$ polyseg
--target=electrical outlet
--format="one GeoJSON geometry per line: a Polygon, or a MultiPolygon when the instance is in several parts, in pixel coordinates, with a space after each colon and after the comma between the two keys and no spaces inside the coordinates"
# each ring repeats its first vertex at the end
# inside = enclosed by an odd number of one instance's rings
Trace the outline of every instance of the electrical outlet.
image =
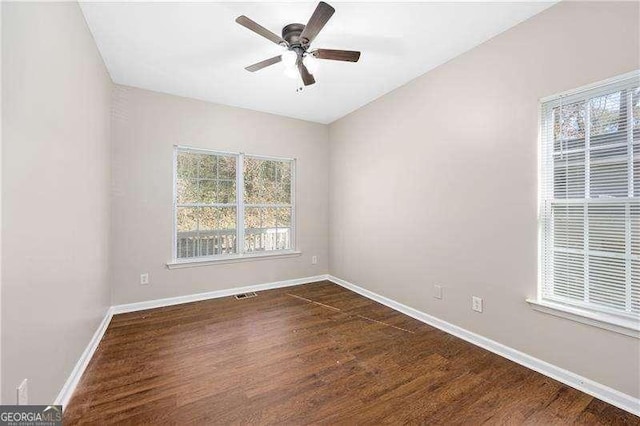
{"type": "Polygon", "coordinates": [[[140,284],[143,285],[148,285],[149,283],[149,275],[148,273],[144,273],[140,275],[140,284]]]}
{"type": "Polygon", "coordinates": [[[438,285],[434,285],[434,298],[438,299],[442,299],[443,297],[442,286],[438,285]]]}
{"type": "Polygon", "coordinates": [[[312,255],[311,262],[311,263],[315,265],[315,263],[316,265],[318,261],[318,257],[314,255],[313,257],[312,255]]]}
{"type": "Polygon", "coordinates": [[[25,378],[17,388],[17,404],[20,405],[27,405],[28,403],[28,380],[26,379],[25,378]]]}
{"type": "Polygon", "coordinates": [[[473,310],[477,312],[483,312],[483,302],[482,298],[476,296],[472,296],[472,310],[473,310]]]}

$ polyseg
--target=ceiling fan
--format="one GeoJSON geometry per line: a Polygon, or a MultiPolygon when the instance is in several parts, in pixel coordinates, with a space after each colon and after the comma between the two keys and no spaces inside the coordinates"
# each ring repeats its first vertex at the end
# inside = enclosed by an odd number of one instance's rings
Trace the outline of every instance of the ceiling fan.
{"type": "Polygon", "coordinates": [[[317,64],[315,59],[323,59],[352,62],[358,62],[361,52],[355,51],[324,49],[318,49],[311,51],[309,49],[312,42],[334,13],[335,9],[327,3],[321,1],[316,8],[306,25],[295,23],[286,25],[282,30],[282,37],[276,34],[258,24],[244,15],[240,16],[236,19],[237,23],[279,45],[286,49],[282,54],[251,65],[244,69],[254,72],[282,61],[285,65],[285,73],[289,75],[293,73],[296,78],[298,72],[305,86],[315,84],[313,73],[317,64]]]}

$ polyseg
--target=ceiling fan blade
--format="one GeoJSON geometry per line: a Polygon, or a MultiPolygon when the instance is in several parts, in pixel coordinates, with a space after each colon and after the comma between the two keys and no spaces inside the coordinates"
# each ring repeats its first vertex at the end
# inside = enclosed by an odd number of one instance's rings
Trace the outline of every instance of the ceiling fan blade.
{"type": "Polygon", "coordinates": [[[307,45],[312,42],[334,13],[335,9],[327,3],[321,1],[316,8],[300,36],[300,38],[304,40],[307,45]]]}
{"type": "Polygon", "coordinates": [[[281,37],[267,29],[258,24],[246,16],[243,15],[236,18],[236,22],[241,25],[254,32],[264,37],[277,44],[287,44],[287,42],[281,37]]]}
{"type": "Polygon", "coordinates": [[[298,64],[298,68],[304,84],[306,87],[315,83],[315,80],[313,76],[308,70],[306,66],[301,62],[303,61],[299,61],[298,64]]]}
{"type": "Polygon", "coordinates": [[[262,61],[251,65],[244,68],[248,71],[253,72],[257,71],[274,64],[281,62],[281,56],[279,55],[262,61]]]}
{"type": "Polygon", "coordinates": [[[360,59],[361,52],[357,51],[338,50],[328,49],[318,49],[311,53],[316,57],[320,59],[334,60],[341,61],[356,62],[360,59]]]}

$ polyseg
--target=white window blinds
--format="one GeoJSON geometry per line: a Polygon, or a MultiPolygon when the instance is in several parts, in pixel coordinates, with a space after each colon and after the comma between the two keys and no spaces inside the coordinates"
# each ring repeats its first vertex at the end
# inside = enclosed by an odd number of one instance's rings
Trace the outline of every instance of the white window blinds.
{"type": "Polygon", "coordinates": [[[548,300],[637,319],[640,313],[640,80],[638,72],[590,88],[543,101],[541,113],[541,197],[542,267],[541,298],[548,300]]]}

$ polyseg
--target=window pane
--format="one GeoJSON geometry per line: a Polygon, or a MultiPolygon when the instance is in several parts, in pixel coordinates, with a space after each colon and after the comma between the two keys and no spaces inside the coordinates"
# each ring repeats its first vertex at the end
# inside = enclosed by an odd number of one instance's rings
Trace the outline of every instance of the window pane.
{"type": "Polygon", "coordinates": [[[219,210],[219,220],[218,225],[221,230],[233,230],[234,234],[237,226],[237,211],[235,207],[220,207],[219,210]]]}
{"type": "Polygon", "coordinates": [[[216,202],[216,180],[199,180],[199,197],[198,202],[205,204],[211,204],[216,202]]]}
{"type": "Polygon", "coordinates": [[[584,264],[583,255],[570,253],[559,252],[555,252],[553,256],[553,295],[557,297],[564,297],[580,301],[582,301],[584,296],[584,264]]]}
{"type": "Polygon", "coordinates": [[[199,209],[198,216],[199,221],[198,226],[199,233],[201,237],[214,232],[218,228],[218,224],[219,208],[204,207],[199,209]]]}
{"type": "Polygon", "coordinates": [[[572,164],[570,165],[560,165],[554,168],[554,197],[561,199],[584,198],[585,194],[585,168],[584,164],[572,164]]]}
{"type": "Polygon", "coordinates": [[[261,161],[260,180],[260,199],[259,203],[264,204],[275,204],[277,201],[277,197],[276,193],[277,189],[277,170],[276,163],[272,161],[263,160],[261,161]]]}
{"type": "Polygon", "coordinates": [[[218,180],[217,185],[217,203],[231,204],[235,203],[236,199],[236,180],[218,180]]]}
{"type": "Polygon", "coordinates": [[[261,228],[261,223],[260,210],[262,209],[256,208],[245,208],[245,229],[248,230],[258,229],[261,228]]]}
{"type": "Polygon", "coordinates": [[[177,209],[177,228],[178,232],[190,232],[197,231],[198,227],[197,208],[181,207],[177,209]]]}
{"type": "Polygon", "coordinates": [[[198,183],[197,179],[187,178],[178,178],[176,191],[177,195],[177,202],[180,204],[197,203],[199,199],[199,192],[198,183]]]}
{"type": "Polygon", "coordinates": [[[271,236],[270,231],[275,230],[275,215],[271,214],[264,208],[247,208],[245,211],[245,250],[248,252],[253,252],[270,250],[274,250],[275,246],[271,236]],[[271,217],[273,217],[273,221],[271,223],[271,217]]]}
{"type": "Polygon", "coordinates": [[[261,160],[251,158],[245,158],[244,163],[244,198],[246,203],[251,204],[256,204],[260,203],[260,190],[261,186],[260,171],[261,160]]]}
{"type": "Polygon", "coordinates": [[[245,192],[245,202],[248,204],[291,204],[291,161],[266,160],[253,158],[246,158],[244,170],[245,192]]]}
{"type": "Polygon", "coordinates": [[[277,202],[280,204],[291,204],[291,169],[292,163],[288,161],[286,162],[277,162],[277,174],[278,178],[277,183],[277,202]]]}
{"type": "Polygon", "coordinates": [[[217,156],[213,155],[203,154],[199,156],[199,173],[198,177],[202,178],[215,179],[217,175],[217,156]]]}
{"type": "Polygon", "coordinates": [[[592,198],[613,197],[626,197],[628,194],[628,168],[626,159],[622,162],[609,162],[611,161],[599,162],[593,161],[591,165],[590,176],[590,195],[592,198]]]}
{"type": "Polygon", "coordinates": [[[590,146],[592,147],[606,144],[621,143],[626,142],[627,114],[627,91],[617,92],[591,99],[590,104],[590,113],[591,135],[590,146]]]}
{"type": "Polygon", "coordinates": [[[584,205],[571,204],[567,205],[552,205],[553,232],[553,240],[555,248],[573,249],[584,249],[584,205]]]}
{"type": "Polygon", "coordinates": [[[291,209],[289,208],[279,208],[277,209],[276,210],[276,226],[279,228],[283,228],[290,227],[291,225],[291,209]]]}
{"type": "Polygon", "coordinates": [[[236,207],[198,207],[196,208],[178,208],[177,223],[177,252],[178,258],[207,256],[236,253],[236,207]]]}
{"type": "Polygon", "coordinates": [[[625,254],[625,237],[626,227],[625,214],[626,206],[622,204],[597,203],[588,207],[589,224],[588,231],[589,239],[588,243],[590,251],[604,251],[614,253],[625,254]]]}
{"type": "Polygon", "coordinates": [[[178,152],[177,161],[177,180],[176,191],[178,204],[212,204],[216,203],[225,204],[234,204],[236,200],[236,158],[232,156],[224,156],[212,154],[200,154],[185,152],[178,152]]]}
{"type": "Polygon", "coordinates": [[[226,179],[235,181],[236,177],[236,158],[232,156],[218,156],[218,179],[226,179]]]}
{"type": "Polygon", "coordinates": [[[555,108],[553,117],[554,123],[553,181],[554,198],[585,198],[585,102],[579,102],[555,108]]]}
{"type": "Polygon", "coordinates": [[[270,184],[275,183],[276,179],[277,171],[276,162],[271,160],[259,160],[261,163],[261,173],[263,180],[270,184]]]}
{"type": "Polygon", "coordinates": [[[280,208],[276,210],[276,220],[277,230],[276,243],[277,249],[283,250],[284,249],[291,249],[291,208],[280,208]]]}
{"type": "Polygon", "coordinates": [[[287,228],[270,228],[259,231],[255,230],[245,233],[245,249],[246,253],[253,252],[281,250],[291,249],[290,240],[291,229],[287,228]]]}
{"type": "Polygon", "coordinates": [[[183,152],[178,152],[177,159],[177,173],[178,177],[193,178],[197,177],[198,173],[198,155],[193,153],[183,152]]]}
{"type": "Polygon", "coordinates": [[[628,153],[628,145],[625,140],[624,144],[605,145],[605,146],[593,149],[590,152],[590,159],[593,164],[602,164],[602,163],[619,161],[626,162],[627,157],[628,153]]]}
{"type": "Polygon", "coordinates": [[[276,228],[276,214],[278,209],[274,208],[263,208],[261,210],[262,228],[276,228]]]}
{"type": "Polygon", "coordinates": [[[626,281],[625,274],[625,260],[599,256],[589,256],[589,302],[595,304],[611,308],[620,309],[625,309],[625,285],[626,281]]]}
{"type": "Polygon", "coordinates": [[[554,151],[557,151],[584,148],[585,128],[585,102],[579,102],[573,104],[565,105],[554,109],[554,138],[555,142],[554,151]]]}
{"type": "Polygon", "coordinates": [[[281,250],[291,249],[291,243],[290,239],[291,233],[291,228],[278,228],[277,235],[277,249],[281,250]]]}
{"type": "Polygon", "coordinates": [[[288,249],[291,248],[290,241],[291,212],[289,208],[247,208],[245,211],[245,251],[250,252],[288,249]]]}
{"type": "Polygon", "coordinates": [[[217,234],[216,230],[217,226],[217,209],[213,208],[200,208],[199,213],[198,251],[197,256],[209,256],[219,254],[217,250],[217,234]]]}
{"type": "Polygon", "coordinates": [[[198,225],[197,208],[177,208],[177,234],[176,238],[177,250],[177,258],[184,258],[193,257],[197,256],[198,251],[197,236],[198,225]]]}
{"type": "Polygon", "coordinates": [[[212,208],[206,207],[200,209],[199,234],[200,256],[206,256],[236,253],[236,207],[226,207],[212,208]]]}

